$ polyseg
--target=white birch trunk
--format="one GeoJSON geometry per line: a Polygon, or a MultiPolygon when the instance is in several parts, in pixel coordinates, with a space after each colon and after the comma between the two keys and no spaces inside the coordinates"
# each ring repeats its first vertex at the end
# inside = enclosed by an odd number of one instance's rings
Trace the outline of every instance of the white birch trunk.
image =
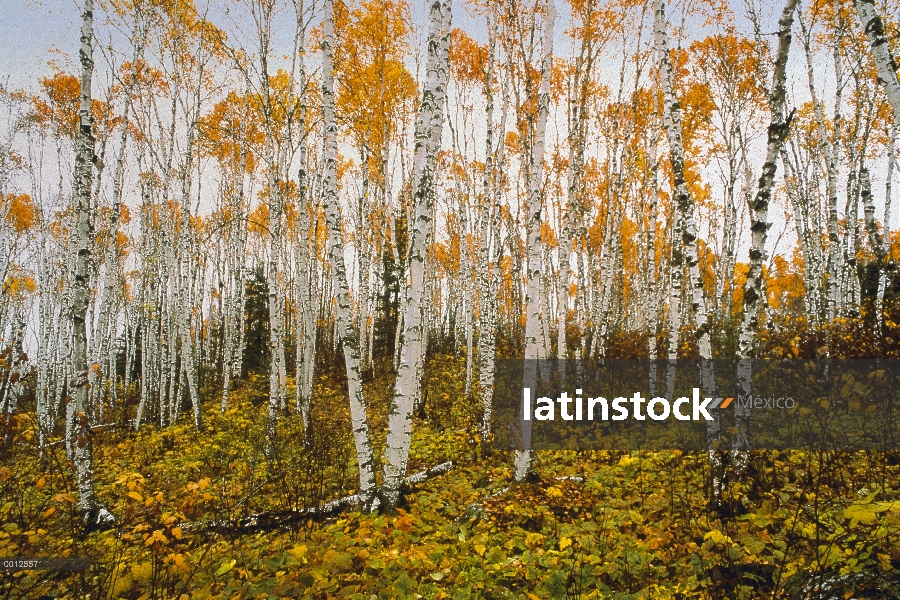
{"type": "MultiPolygon", "coordinates": [[[[542,247],[541,240],[542,206],[541,187],[543,180],[543,167],[546,127],[550,98],[550,78],[553,54],[553,32],[556,14],[553,0],[545,0],[545,18],[542,34],[542,47],[541,78],[538,96],[538,112],[530,163],[529,186],[525,218],[527,233],[527,259],[525,305],[526,316],[525,339],[525,368],[523,376],[523,388],[534,389],[537,375],[535,368],[540,355],[540,288],[542,247]]],[[[530,475],[533,456],[531,445],[531,420],[521,422],[523,448],[516,448],[514,459],[514,480],[523,481],[530,475]]]]}
{"type": "Polygon", "coordinates": [[[389,510],[399,502],[400,486],[406,471],[412,428],[412,413],[416,403],[418,366],[424,355],[424,341],[427,324],[422,322],[426,289],[426,263],[432,229],[436,153],[440,146],[444,118],[443,103],[449,68],[449,45],[451,6],[450,0],[432,0],[428,41],[427,80],[416,123],[413,181],[413,222],[409,228],[408,263],[407,279],[405,283],[401,346],[393,399],[389,415],[383,479],[383,496],[389,510]]]}
{"type": "MultiPolygon", "coordinates": [[[[808,88],[813,102],[816,131],[821,146],[825,154],[827,207],[828,213],[827,230],[829,241],[829,273],[827,279],[829,302],[829,311],[827,316],[829,320],[835,318],[838,308],[838,275],[843,269],[842,255],[839,250],[840,243],[837,207],[838,199],[837,179],[840,126],[839,119],[835,119],[835,138],[829,140],[826,128],[824,109],[818,98],[814,78],[813,59],[809,41],[809,36],[802,19],[798,19],[803,29],[808,88]]],[[[835,48],[835,62],[838,78],[841,78],[839,49],[835,48]]],[[[840,106],[836,106],[834,114],[839,115],[840,106]]],[[[837,103],[841,102],[839,93],[837,103]]],[[[840,37],[835,43],[839,45],[840,37]]]]}
{"type": "Polygon", "coordinates": [[[366,412],[366,405],[360,375],[360,362],[358,342],[352,324],[352,307],[345,262],[339,201],[337,191],[337,126],[334,109],[334,79],[333,56],[334,34],[334,0],[324,0],[322,85],[324,142],[324,156],[322,192],[328,231],[333,286],[337,301],[335,323],[338,336],[343,347],[347,373],[352,425],[359,472],[360,492],[363,506],[368,509],[372,503],[372,496],[375,490],[375,479],[372,449],[366,412]]]}
{"type": "MultiPolygon", "coordinates": [[[[685,155],[682,141],[681,108],[676,97],[667,41],[665,7],[663,0],[655,0],[655,38],[661,82],[663,86],[664,102],[663,118],[670,148],[670,158],[674,179],[674,199],[683,222],[680,240],[673,237],[672,244],[681,243],[689,271],[692,309],[701,365],[701,384],[705,393],[714,394],[715,388],[707,309],[696,242],[698,234],[693,201],[686,184],[684,169],[685,155]]],[[[719,427],[718,420],[707,424],[708,452],[712,477],[712,498],[717,502],[720,494],[721,474],[721,461],[718,455],[719,427]]]]}
{"type": "MultiPolygon", "coordinates": [[[[785,118],[786,92],[786,70],[791,41],[792,17],[799,0],[787,0],[779,21],[778,44],[769,101],[770,105],[771,120],[768,130],[766,155],[758,185],[758,190],[750,206],[751,224],[751,246],[749,252],[750,267],[744,289],[742,320],[738,343],[738,382],[745,395],[749,395],[752,374],[749,359],[752,359],[758,324],[759,302],[765,294],[762,269],[766,254],[766,241],[768,227],[768,209],[774,187],[778,159],[783,143],[789,132],[790,117],[785,118]]],[[[750,416],[749,411],[739,402],[735,408],[735,420],[738,431],[733,440],[732,451],[735,468],[739,474],[745,470],[749,460],[749,426],[750,416]]]]}
{"type": "MultiPolygon", "coordinates": [[[[313,382],[317,325],[312,305],[316,298],[317,275],[315,218],[317,210],[314,205],[310,211],[307,178],[307,160],[306,127],[307,113],[305,88],[306,78],[304,54],[301,50],[298,60],[298,71],[301,90],[299,119],[302,137],[299,150],[298,186],[299,192],[297,246],[295,251],[296,281],[295,297],[297,301],[295,335],[297,344],[295,381],[296,391],[296,410],[301,415],[306,439],[310,440],[309,421],[313,382]]],[[[305,27],[301,24],[299,44],[302,51],[305,46],[305,27]]],[[[300,2],[298,9],[298,21],[302,21],[304,3],[300,2]]]]}
{"type": "Polygon", "coordinates": [[[887,264],[880,275],[876,303],[876,317],[878,329],[881,329],[884,316],[884,296],[889,279],[888,272],[892,273],[894,269],[891,247],[891,233],[890,224],[892,197],[892,180],[896,157],[895,150],[895,143],[898,130],[898,126],[895,124],[890,128],[888,144],[888,159],[885,189],[885,202],[883,222],[883,234],[886,242],[887,264]]]}
{"type": "Polygon", "coordinates": [[[496,230],[491,217],[494,213],[489,203],[493,195],[493,123],[494,101],[492,86],[495,55],[495,33],[493,15],[488,12],[488,61],[486,67],[486,79],[484,89],[486,105],[485,159],[482,177],[482,201],[480,205],[480,231],[478,264],[479,302],[478,311],[479,315],[478,332],[479,389],[481,396],[482,410],[480,432],[483,448],[487,448],[491,440],[493,381],[494,364],[489,355],[494,344],[494,335],[493,306],[495,298],[495,288],[492,284],[491,246],[496,230]]]}
{"type": "Polygon", "coordinates": [[[93,179],[94,145],[91,87],[94,63],[92,47],[93,29],[93,0],[85,0],[81,36],[80,61],[82,66],[78,132],[73,191],[73,210],[75,222],[72,233],[73,289],[71,312],[73,348],[71,378],[69,388],[74,403],[73,428],[75,437],[74,462],[77,471],[78,507],[83,514],[85,525],[105,527],[115,522],[113,515],[95,500],[93,462],[88,400],[86,315],[90,296],[88,280],[93,243],[91,193],[93,179]]]}
{"type": "MultiPolygon", "coordinates": [[[[891,130],[889,144],[888,171],[886,189],[884,238],[887,239],[885,252],[878,258],[880,263],[885,262],[885,256],[890,263],[890,232],[889,227],[891,180],[894,163],[894,142],[897,129],[900,125],[900,82],[897,75],[897,66],[892,55],[882,20],[878,13],[873,0],[857,0],[856,4],[858,16],[866,34],[875,63],[879,82],[882,86],[892,108],[893,116],[893,126],[891,130]]],[[[882,319],[884,291],[887,283],[887,277],[880,273],[876,311],[879,325],[882,319]]],[[[869,210],[867,206],[866,211],[867,222],[869,218],[869,210]]]]}

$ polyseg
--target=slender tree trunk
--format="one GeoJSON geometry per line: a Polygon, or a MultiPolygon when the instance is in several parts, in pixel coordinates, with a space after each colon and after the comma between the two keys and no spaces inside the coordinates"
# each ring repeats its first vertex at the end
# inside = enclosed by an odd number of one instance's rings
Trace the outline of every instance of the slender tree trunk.
{"type": "Polygon", "coordinates": [[[415,135],[413,221],[408,230],[408,273],[404,293],[403,328],[400,355],[393,399],[389,416],[384,468],[383,497],[389,510],[394,508],[399,500],[400,486],[406,471],[412,427],[412,412],[416,402],[418,362],[424,357],[424,340],[427,321],[423,323],[423,294],[426,288],[426,263],[432,229],[436,154],[440,146],[444,118],[443,105],[449,68],[449,56],[451,0],[433,0],[431,4],[427,67],[427,81],[417,118],[415,135]]]}
{"type": "Polygon", "coordinates": [[[876,309],[876,318],[879,331],[881,330],[884,316],[884,296],[888,281],[888,272],[892,273],[894,269],[891,247],[891,233],[890,224],[892,197],[892,180],[896,157],[895,148],[895,143],[898,130],[898,126],[894,123],[889,130],[887,173],[885,187],[885,202],[883,222],[883,233],[885,241],[887,257],[887,264],[884,271],[880,274],[877,294],[876,309]]]}
{"type": "MultiPolygon", "coordinates": [[[[749,252],[750,266],[743,292],[743,309],[738,348],[738,383],[745,395],[749,395],[752,374],[750,361],[752,357],[758,328],[759,303],[764,293],[762,266],[766,256],[766,241],[768,227],[768,209],[774,187],[778,159],[783,143],[789,133],[791,117],[785,117],[786,94],[786,68],[790,48],[793,14],[799,0],[787,0],[779,21],[778,44],[769,101],[770,105],[771,120],[768,130],[766,155],[756,195],[750,205],[751,225],[751,246],[749,252]]],[[[743,473],[749,461],[749,427],[750,417],[749,410],[739,403],[735,407],[735,419],[738,431],[733,440],[732,451],[736,473],[743,473]]]]}
{"type": "MultiPolygon", "coordinates": [[[[244,272],[246,224],[244,220],[244,175],[247,167],[248,153],[244,123],[247,118],[246,112],[241,120],[238,169],[233,175],[228,197],[230,201],[229,214],[231,220],[226,229],[228,240],[227,259],[228,267],[226,288],[228,292],[226,304],[223,362],[223,390],[220,410],[223,415],[228,407],[228,397],[232,387],[233,379],[240,376],[244,342],[244,272]]],[[[245,99],[245,105],[249,105],[249,101],[245,99]]]]}
{"type": "Polygon", "coordinates": [[[322,192],[328,231],[333,287],[337,298],[336,321],[337,334],[343,347],[347,373],[352,425],[359,472],[360,491],[363,507],[371,507],[375,486],[375,479],[372,449],[366,412],[366,405],[360,375],[360,361],[358,341],[352,323],[352,307],[345,262],[339,201],[337,191],[337,126],[334,109],[334,79],[333,56],[334,34],[334,0],[324,0],[324,18],[322,48],[323,57],[322,72],[323,121],[324,133],[324,156],[322,192]]]}
{"type": "Polygon", "coordinates": [[[492,259],[492,251],[496,239],[499,234],[496,208],[492,207],[494,196],[494,107],[493,83],[496,39],[496,27],[493,13],[488,13],[488,58],[484,88],[486,104],[485,159],[482,177],[481,227],[479,245],[479,316],[478,333],[479,389],[481,396],[481,419],[480,430],[483,452],[490,453],[492,419],[494,376],[494,356],[496,317],[496,266],[492,259]]]}
{"type": "Polygon", "coordinates": [[[301,87],[299,122],[302,136],[299,151],[298,190],[299,194],[297,224],[297,246],[295,251],[296,285],[295,293],[297,314],[295,331],[296,345],[296,370],[295,375],[296,397],[296,410],[301,415],[306,439],[310,439],[309,421],[312,393],[317,325],[312,305],[316,298],[315,288],[317,281],[316,265],[317,261],[315,238],[316,207],[310,208],[307,177],[307,151],[306,132],[307,111],[305,87],[307,83],[304,58],[305,38],[305,28],[302,24],[304,3],[300,1],[297,10],[297,17],[300,29],[299,43],[301,50],[298,59],[298,77],[301,87]]]}
{"type": "MultiPolygon", "coordinates": [[[[655,0],[656,27],[655,36],[661,82],[663,86],[664,102],[663,119],[670,147],[670,161],[674,177],[674,199],[683,222],[680,241],[687,264],[690,278],[692,308],[701,364],[701,384],[705,393],[715,394],[715,379],[711,360],[712,355],[708,322],[708,314],[696,242],[698,235],[693,201],[686,184],[684,166],[685,158],[682,140],[681,109],[676,97],[667,41],[665,7],[663,0],[655,0]]],[[[718,452],[720,434],[718,420],[707,424],[708,453],[710,461],[711,481],[712,502],[718,503],[720,497],[722,462],[718,452]]],[[[673,246],[679,241],[673,237],[673,246]]]]}
{"type": "MultiPolygon", "coordinates": [[[[843,303],[839,282],[840,275],[844,267],[840,250],[840,231],[837,207],[838,199],[836,185],[833,190],[829,190],[827,208],[828,212],[827,223],[827,230],[829,242],[829,252],[826,277],[826,286],[828,301],[827,319],[829,322],[836,318],[842,309],[843,303]]],[[[837,91],[834,110],[833,141],[829,161],[837,163],[841,137],[842,118],[841,118],[843,81],[842,72],[842,62],[840,54],[841,36],[840,26],[836,21],[837,38],[833,49],[835,74],[837,83],[837,91]]],[[[830,354],[831,338],[831,327],[828,331],[828,350],[830,354]]]]}
{"type": "MultiPolygon", "coordinates": [[[[280,279],[281,271],[280,267],[282,247],[282,201],[280,188],[281,182],[272,175],[270,179],[269,193],[270,217],[269,221],[270,239],[267,270],[269,325],[270,341],[270,382],[267,424],[267,433],[270,441],[274,438],[279,409],[283,410],[286,399],[286,374],[284,360],[283,331],[283,315],[284,305],[282,288],[280,279]]],[[[274,171],[275,165],[270,163],[269,170],[274,171]]]]}
{"type": "MultiPolygon", "coordinates": [[[[801,17],[799,21],[803,32],[808,88],[813,102],[816,131],[819,143],[825,154],[827,207],[828,213],[827,230],[829,241],[829,273],[827,277],[827,283],[829,299],[829,320],[836,316],[838,309],[838,275],[843,269],[843,262],[840,250],[840,238],[837,208],[838,200],[837,177],[838,168],[837,164],[840,140],[839,121],[835,119],[835,131],[833,139],[829,140],[827,132],[823,105],[818,98],[814,78],[813,61],[809,34],[801,17]]],[[[835,63],[838,78],[840,78],[840,57],[839,53],[840,37],[835,42],[835,63]]],[[[835,114],[839,115],[840,107],[836,105],[835,114]]],[[[840,103],[840,95],[836,102],[840,103]]],[[[843,85],[838,80],[838,86],[843,85]]]]}
{"type": "MultiPolygon", "coordinates": [[[[473,348],[475,305],[477,293],[474,287],[472,268],[473,261],[471,257],[468,230],[469,232],[468,203],[469,194],[467,189],[461,196],[460,214],[461,218],[461,235],[460,242],[461,246],[460,269],[464,291],[462,316],[464,321],[466,353],[465,366],[465,387],[464,392],[467,403],[470,397],[473,368],[473,348]]],[[[472,239],[476,238],[473,234],[472,239]]]]}
{"type": "MultiPolygon", "coordinates": [[[[882,248],[882,254],[879,258],[879,266],[882,267],[886,257],[890,263],[890,234],[889,225],[891,194],[891,180],[894,163],[894,146],[897,129],[900,125],[900,82],[897,75],[897,65],[892,55],[882,20],[876,9],[874,0],[856,0],[856,6],[858,15],[870,45],[870,50],[874,59],[879,82],[882,86],[892,108],[893,116],[893,125],[889,137],[888,171],[886,189],[884,238],[887,242],[882,248]]],[[[886,286],[886,277],[880,273],[876,312],[880,324],[882,318],[884,290],[886,286]]],[[[867,227],[869,219],[869,206],[866,210],[867,227]]],[[[893,271],[893,264],[889,270],[893,271]]]]}
{"type": "MultiPolygon", "coordinates": [[[[549,112],[551,66],[553,55],[553,33],[556,14],[553,0],[545,0],[545,18],[542,35],[541,81],[538,96],[538,110],[531,156],[527,206],[525,210],[526,226],[528,232],[525,306],[526,316],[523,388],[535,389],[537,361],[540,357],[540,288],[542,247],[541,240],[541,225],[543,166],[547,117],[549,112]]],[[[523,448],[516,448],[514,460],[514,477],[516,481],[524,481],[531,472],[533,453],[531,446],[531,420],[521,422],[523,448]]]]}
{"type": "Polygon", "coordinates": [[[861,200],[862,198],[864,206],[865,224],[870,243],[876,256],[877,264],[881,266],[887,254],[887,247],[884,238],[878,230],[877,224],[874,216],[875,212],[875,208],[872,198],[870,174],[867,169],[862,169],[860,176],[861,200]]]}
{"type": "Polygon", "coordinates": [[[74,463],[77,471],[78,507],[83,514],[85,525],[91,527],[107,527],[115,522],[113,515],[96,501],[94,489],[93,459],[88,400],[86,315],[90,299],[89,274],[93,242],[91,193],[93,180],[94,146],[91,87],[94,63],[92,48],[93,26],[93,0],[85,0],[81,36],[80,61],[82,66],[78,132],[73,191],[73,210],[75,222],[72,233],[74,275],[71,313],[73,346],[72,371],[69,387],[74,404],[74,463]]]}

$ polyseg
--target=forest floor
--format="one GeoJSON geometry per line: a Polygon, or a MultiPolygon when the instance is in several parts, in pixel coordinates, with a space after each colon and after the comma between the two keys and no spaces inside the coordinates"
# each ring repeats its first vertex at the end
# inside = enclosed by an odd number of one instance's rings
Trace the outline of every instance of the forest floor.
{"type": "MultiPolygon", "coordinates": [[[[209,393],[202,432],[194,430],[186,413],[177,426],[160,429],[149,422],[138,431],[111,428],[97,432],[93,442],[98,497],[117,518],[117,529],[85,533],[75,512],[74,477],[61,442],[38,457],[32,413],[22,413],[7,424],[0,462],[0,556],[89,556],[90,570],[0,572],[0,597],[11,598],[719,598],[900,598],[900,459],[892,453],[810,455],[799,452],[756,452],[744,483],[730,483],[725,513],[707,509],[705,454],[675,452],[539,452],[534,480],[512,486],[511,452],[483,449],[473,437],[476,403],[464,401],[461,358],[433,356],[426,370],[427,403],[415,423],[410,473],[450,460],[455,466],[409,493],[395,515],[345,512],[329,519],[303,519],[292,529],[239,528],[237,520],[262,511],[290,511],[320,504],[353,493],[356,475],[346,399],[337,376],[321,375],[315,388],[313,442],[303,445],[298,418],[287,413],[280,419],[275,443],[265,444],[265,381],[252,377],[232,394],[230,410],[220,415],[218,394],[209,393]]],[[[377,457],[384,441],[390,379],[376,375],[366,387],[377,457]]]]}

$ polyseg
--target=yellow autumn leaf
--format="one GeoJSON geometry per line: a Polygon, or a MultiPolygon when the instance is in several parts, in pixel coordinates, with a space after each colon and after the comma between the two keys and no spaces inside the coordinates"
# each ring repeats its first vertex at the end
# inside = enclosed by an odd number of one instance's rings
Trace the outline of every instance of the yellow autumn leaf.
{"type": "Polygon", "coordinates": [[[546,495],[551,498],[560,498],[563,496],[563,492],[557,487],[553,486],[546,490],[546,495]]]}
{"type": "Polygon", "coordinates": [[[306,555],[308,550],[307,546],[301,544],[297,544],[290,550],[288,552],[297,559],[304,559],[306,555]]]}
{"type": "Polygon", "coordinates": [[[223,575],[232,569],[236,563],[236,559],[230,559],[232,560],[223,562],[217,570],[215,574],[217,576],[223,575]]]}
{"type": "Polygon", "coordinates": [[[639,459],[635,457],[627,456],[623,456],[618,463],[620,467],[628,467],[635,463],[639,461],[639,459]]]}
{"type": "Polygon", "coordinates": [[[725,535],[719,530],[713,530],[704,535],[704,540],[710,540],[714,543],[720,545],[726,545],[731,543],[731,538],[725,535]]]}
{"type": "Polygon", "coordinates": [[[127,493],[127,496],[139,502],[143,502],[143,498],[141,494],[135,491],[131,491],[127,493]]]}
{"type": "Polygon", "coordinates": [[[141,582],[149,580],[152,575],[152,564],[149,562],[142,562],[132,566],[132,572],[134,579],[141,582]]]}
{"type": "Polygon", "coordinates": [[[168,542],[168,540],[165,536],[161,530],[154,530],[152,534],[145,540],[144,545],[149,546],[158,541],[164,544],[168,542]]]}
{"type": "Polygon", "coordinates": [[[878,514],[887,511],[895,510],[900,507],[900,503],[896,502],[871,502],[872,495],[867,499],[849,506],[844,510],[843,517],[851,521],[851,527],[856,526],[859,522],[867,525],[875,523],[878,518],[878,514]]]}
{"type": "Polygon", "coordinates": [[[572,540],[568,537],[562,537],[559,541],[559,548],[560,550],[564,550],[572,545],[572,540]]]}

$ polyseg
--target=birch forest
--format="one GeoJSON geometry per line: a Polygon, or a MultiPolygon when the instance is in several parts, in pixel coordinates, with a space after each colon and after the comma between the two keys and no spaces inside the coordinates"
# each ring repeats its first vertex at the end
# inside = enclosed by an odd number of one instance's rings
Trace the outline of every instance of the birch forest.
{"type": "Polygon", "coordinates": [[[0,559],[82,559],[81,567],[0,569],[2,598],[345,598],[888,599],[900,597],[900,445],[877,451],[754,450],[749,409],[735,402],[735,431],[710,421],[707,450],[534,450],[529,421],[500,423],[495,368],[502,361],[525,362],[523,388],[534,387],[537,359],[575,365],[627,360],[649,363],[652,395],[672,396],[676,364],[699,364],[703,389],[716,389],[714,366],[726,360],[749,395],[753,361],[865,359],[889,366],[900,357],[900,234],[892,204],[900,123],[900,2],[885,0],[70,0],[57,4],[77,22],[70,39],[54,39],[46,69],[17,84],[0,80],[0,559]],[[512,432],[515,444],[495,444],[497,430],[512,432]]]}

